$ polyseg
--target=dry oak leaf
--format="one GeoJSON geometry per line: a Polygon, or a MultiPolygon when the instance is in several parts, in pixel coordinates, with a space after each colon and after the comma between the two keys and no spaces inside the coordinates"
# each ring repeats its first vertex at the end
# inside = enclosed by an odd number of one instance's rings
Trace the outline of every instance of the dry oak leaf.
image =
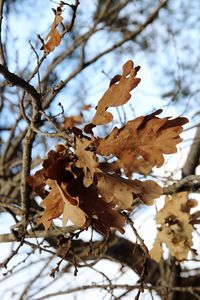
{"type": "Polygon", "coordinates": [[[133,193],[136,194],[140,192],[139,188],[126,184],[126,182],[120,177],[114,175],[108,174],[101,172],[97,172],[96,171],[95,176],[97,179],[97,188],[104,201],[108,203],[113,202],[120,209],[125,209],[130,210],[132,209],[133,201],[133,193]]]}
{"type": "Polygon", "coordinates": [[[161,186],[157,183],[151,180],[140,181],[136,179],[134,180],[128,180],[128,182],[130,181],[134,186],[139,188],[140,189],[140,193],[137,193],[136,195],[141,201],[143,203],[147,205],[152,205],[154,204],[154,200],[159,198],[163,193],[163,190],[161,186]]]}
{"type": "Polygon", "coordinates": [[[122,168],[124,171],[127,177],[132,178],[132,174],[134,173],[138,173],[147,176],[145,175],[149,175],[152,171],[153,166],[147,161],[146,161],[139,155],[135,157],[135,158],[128,167],[128,168],[124,166],[123,162],[121,160],[117,160],[113,163],[111,164],[111,168],[109,169],[113,168],[113,170],[122,168]]]}
{"type": "Polygon", "coordinates": [[[61,186],[54,180],[48,179],[46,183],[46,184],[50,186],[51,190],[45,199],[41,202],[41,206],[45,209],[43,214],[41,218],[40,219],[40,223],[44,224],[46,230],[50,227],[52,220],[57,218],[63,214],[63,225],[67,223],[68,220],[71,220],[76,226],[80,228],[84,226],[86,222],[86,215],[79,207],[79,200],[69,195],[66,190],[66,184],[61,184],[61,186]]]}
{"type": "Polygon", "coordinates": [[[169,154],[177,152],[176,145],[182,141],[179,135],[183,129],[181,125],[183,125],[188,122],[188,119],[183,117],[178,117],[169,121],[169,117],[161,118],[155,116],[163,111],[159,110],[144,117],[142,116],[130,121],[128,121],[126,125],[119,129],[116,126],[111,133],[111,134],[104,138],[98,138],[93,143],[96,149],[96,153],[105,156],[112,154],[122,161],[124,167],[128,172],[132,170],[132,161],[134,163],[138,158],[139,155],[152,166],[161,167],[164,162],[164,158],[163,154],[169,154]]]}
{"type": "Polygon", "coordinates": [[[74,177],[72,173],[68,169],[67,171],[67,166],[70,164],[71,160],[69,152],[68,148],[67,150],[63,145],[57,145],[56,147],[56,151],[52,150],[51,149],[48,153],[48,158],[44,160],[43,165],[45,172],[46,178],[50,179],[55,180],[59,183],[64,182],[70,182],[74,177]]]}
{"type": "Polygon", "coordinates": [[[47,41],[41,49],[44,49],[44,52],[47,54],[51,52],[60,44],[61,40],[61,36],[58,30],[56,29],[57,25],[61,23],[63,19],[64,18],[60,15],[56,15],[53,22],[50,32],[47,35],[45,39],[47,41]]]}
{"type": "Polygon", "coordinates": [[[78,159],[75,164],[78,168],[83,168],[84,174],[84,178],[83,182],[86,187],[90,186],[93,182],[93,177],[95,172],[99,170],[98,167],[99,163],[98,165],[97,159],[94,153],[95,152],[89,151],[91,150],[86,150],[91,143],[91,141],[83,138],[82,139],[76,138],[76,144],[75,155],[76,155],[78,159]]]}
{"type": "Polygon", "coordinates": [[[152,205],[154,199],[159,198],[163,191],[162,189],[156,182],[149,180],[142,182],[138,180],[131,180],[125,179],[119,176],[109,174],[101,172],[95,172],[95,176],[97,179],[97,188],[104,201],[108,203],[112,202],[116,205],[118,209],[122,209],[131,210],[135,204],[138,204],[138,197],[141,201],[141,203],[148,205],[152,205]]]}
{"type": "Polygon", "coordinates": [[[87,111],[91,109],[92,107],[92,105],[90,104],[86,104],[82,106],[82,110],[87,111]]]}
{"type": "Polygon", "coordinates": [[[80,115],[77,115],[69,117],[65,117],[64,122],[64,128],[70,128],[78,124],[81,124],[83,121],[83,117],[80,113],[80,115]]]}
{"type": "Polygon", "coordinates": [[[182,192],[173,195],[172,197],[166,197],[164,206],[157,214],[156,218],[156,222],[158,226],[157,236],[152,249],[151,248],[150,254],[151,258],[152,258],[158,262],[160,261],[162,253],[161,243],[165,243],[169,250],[172,256],[176,257],[177,260],[181,261],[187,259],[188,253],[191,249],[193,243],[192,238],[193,227],[190,223],[190,216],[189,211],[185,210],[188,201],[187,198],[188,192],[182,192]]]}
{"type": "Polygon", "coordinates": [[[90,223],[93,227],[95,229],[102,234],[106,236],[109,234],[111,228],[114,228],[118,230],[122,233],[125,232],[123,228],[125,222],[125,218],[119,212],[117,208],[116,210],[116,205],[111,202],[107,204],[98,194],[96,187],[93,184],[86,188],[83,183],[81,176],[79,176],[73,181],[68,185],[68,193],[73,197],[79,197],[79,205],[82,210],[86,213],[90,223]]]}
{"type": "Polygon", "coordinates": [[[48,153],[48,157],[44,160],[43,165],[42,163],[43,168],[39,170],[32,176],[28,176],[27,181],[30,186],[31,186],[32,190],[42,198],[46,197],[45,184],[46,186],[46,181],[48,178],[54,180],[55,180],[59,183],[64,182],[69,182],[74,179],[73,173],[69,171],[66,169],[70,162],[70,159],[68,149],[62,145],[57,145],[56,147],[56,151],[52,150],[51,149],[48,153]]]}
{"type": "Polygon", "coordinates": [[[28,176],[27,179],[28,184],[29,184],[34,192],[42,198],[46,197],[45,196],[45,190],[44,188],[46,184],[47,177],[45,175],[45,171],[44,169],[40,169],[42,170],[38,170],[33,176],[28,176]]]}
{"type": "Polygon", "coordinates": [[[59,183],[64,182],[68,183],[74,179],[73,173],[68,170],[67,171],[67,167],[70,163],[70,159],[68,149],[62,145],[57,145],[56,147],[56,151],[52,150],[49,151],[47,159],[44,160],[43,165],[42,163],[43,168],[36,172],[33,176],[29,176],[27,179],[28,184],[30,185],[33,191],[41,197],[44,198],[46,195],[45,187],[47,178],[54,180],[55,180],[59,183]]]}
{"type": "Polygon", "coordinates": [[[136,78],[137,73],[140,67],[134,67],[134,65],[133,61],[129,60],[123,66],[123,71],[122,75],[117,75],[111,80],[110,85],[108,89],[99,101],[96,110],[95,116],[93,117],[92,124],[99,125],[103,125],[108,123],[112,121],[113,117],[112,114],[106,111],[108,107],[116,107],[125,104],[131,97],[130,91],[136,87],[140,81],[140,78],[136,78]]]}

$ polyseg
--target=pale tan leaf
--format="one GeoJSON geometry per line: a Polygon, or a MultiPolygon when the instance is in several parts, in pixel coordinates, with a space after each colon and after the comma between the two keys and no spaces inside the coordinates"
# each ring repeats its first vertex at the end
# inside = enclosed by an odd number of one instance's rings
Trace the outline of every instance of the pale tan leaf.
{"type": "Polygon", "coordinates": [[[66,185],[62,184],[61,187],[56,183],[56,186],[60,193],[60,195],[64,203],[64,215],[63,224],[66,224],[68,220],[72,221],[77,227],[83,227],[86,222],[86,215],[79,207],[78,208],[79,202],[78,198],[71,197],[64,188],[66,185]]]}
{"type": "Polygon", "coordinates": [[[162,193],[162,188],[156,183],[152,181],[148,181],[142,182],[138,180],[127,180],[115,175],[108,174],[101,172],[96,172],[95,175],[97,179],[97,188],[99,192],[103,198],[107,203],[111,202],[111,201],[117,205],[119,209],[124,209],[131,210],[134,203],[134,199],[139,198],[142,203],[149,205],[153,205],[153,199],[160,197],[162,193]]]}
{"type": "Polygon", "coordinates": [[[153,245],[153,248],[149,251],[150,257],[154,260],[159,263],[161,259],[163,251],[161,245],[161,243],[157,240],[156,240],[153,245]]]}
{"type": "Polygon", "coordinates": [[[74,206],[72,205],[67,201],[64,202],[63,220],[62,221],[64,227],[66,225],[68,220],[71,220],[76,226],[80,228],[84,226],[86,222],[86,215],[78,206],[74,206]]]}
{"type": "Polygon", "coordinates": [[[171,197],[165,197],[165,204],[163,208],[158,212],[156,217],[156,221],[159,227],[154,245],[151,253],[154,253],[154,248],[160,243],[165,243],[169,249],[172,256],[176,257],[177,260],[181,261],[187,259],[188,254],[193,245],[192,238],[193,227],[190,223],[190,216],[189,211],[185,210],[188,201],[187,197],[188,193],[185,192],[175,194],[171,197]]]}
{"type": "Polygon", "coordinates": [[[125,183],[122,178],[120,179],[119,177],[108,174],[102,172],[96,172],[95,175],[97,178],[97,188],[99,192],[105,201],[108,203],[112,201],[120,208],[123,209],[130,209],[132,208],[133,200],[133,193],[141,192],[140,191],[137,187],[135,188],[130,186],[125,183]]]}
{"type": "Polygon", "coordinates": [[[98,171],[98,165],[99,165],[93,152],[89,150],[86,150],[87,148],[91,143],[91,141],[86,139],[82,139],[76,138],[76,144],[75,155],[76,155],[78,159],[76,163],[76,166],[80,168],[83,168],[84,172],[84,180],[83,182],[86,187],[87,187],[93,183],[93,180],[94,172],[98,171]]]}

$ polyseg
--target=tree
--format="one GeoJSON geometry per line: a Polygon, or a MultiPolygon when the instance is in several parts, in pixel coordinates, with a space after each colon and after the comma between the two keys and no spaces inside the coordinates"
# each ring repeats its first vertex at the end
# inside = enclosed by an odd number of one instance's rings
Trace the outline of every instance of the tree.
{"type": "MultiPolygon", "coordinates": [[[[25,274],[27,268],[33,272],[32,277],[24,281],[22,288],[12,289],[13,295],[18,299],[44,299],[92,289],[103,290],[100,299],[106,294],[113,299],[150,297],[165,299],[196,299],[200,297],[198,268],[198,253],[195,245],[198,241],[199,210],[197,204],[200,181],[198,170],[200,150],[199,133],[199,124],[195,124],[195,118],[199,113],[196,107],[198,99],[198,42],[195,37],[199,12],[193,0],[189,8],[186,1],[116,1],[109,0],[93,2],[75,0],[72,4],[64,1],[54,5],[48,1],[1,1],[0,72],[3,78],[1,86],[1,215],[7,231],[0,235],[1,243],[14,243],[14,247],[1,264],[5,277],[1,280],[11,280],[19,274],[25,274]],[[185,136],[189,130],[197,129],[193,141],[189,140],[188,151],[182,148],[183,158],[176,171],[169,162],[170,172],[165,172],[163,176],[156,169],[164,164],[164,154],[175,154],[177,144],[181,142],[180,134],[188,121],[186,117],[190,119],[185,136]],[[140,84],[140,61],[144,62],[141,70],[147,68],[160,79],[153,83],[162,98],[155,110],[151,95],[137,93],[140,84]],[[140,218],[149,216],[149,211],[154,214],[157,225],[157,237],[151,252],[146,240],[146,235],[142,235],[137,223],[140,218]],[[138,115],[136,102],[147,97],[151,104],[138,115]],[[101,270],[101,261],[104,267],[110,264],[118,270],[112,277],[107,275],[106,270],[101,270]],[[155,199],[166,194],[162,209],[155,211],[155,199]],[[82,280],[81,271],[90,270],[92,279],[89,283],[82,280]],[[135,281],[127,282],[129,272],[136,274],[135,281]],[[97,92],[103,95],[99,101],[91,101],[97,92]],[[167,118],[168,106],[177,117],[167,118]],[[75,284],[71,286],[71,272],[77,278],[75,284]],[[190,62],[184,58],[189,53],[194,52],[190,62]],[[163,243],[167,246],[168,254],[162,252],[163,243]],[[13,18],[19,17],[19,24],[13,25],[13,18]],[[164,118],[159,116],[161,100],[164,118]],[[62,279],[68,282],[64,288],[60,286],[62,279]],[[28,29],[19,33],[21,24],[28,29]],[[186,48],[185,34],[190,41],[186,48]],[[160,55],[163,48],[169,53],[160,55]],[[132,234],[123,236],[131,228],[132,234]],[[63,224],[58,223],[62,216],[63,224]],[[28,4],[35,5],[34,10],[28,4]],[[50,5],[54,6],[51,13],[50,5]]],[[[145,71],[142,81],[149,75],[145,71]]],[[[153,226],[147,234],[153,234],[153,226]]],[[[162,200],[156,200],[158,207],[162,200]]],[[[3,293],[9,293],[4,288],[3,293]]]]}

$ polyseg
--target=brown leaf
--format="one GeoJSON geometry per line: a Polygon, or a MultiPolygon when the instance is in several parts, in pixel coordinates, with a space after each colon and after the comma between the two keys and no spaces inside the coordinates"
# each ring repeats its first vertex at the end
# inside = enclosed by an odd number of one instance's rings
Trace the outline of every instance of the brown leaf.
{"type": "Polygon", "coordinates": [[[46,230],[48,229],[51,224],[52,220],[59,217],[62,214],[64,214],[63,218],[63,224],[67,223],[68,219],[72,221],[78,228],[83,227],[86,222],[86,215],[79,207],[79,200],[70,196],[67,192],[66,189],[66,185],[62,184],[60,187],[55,180],[48,179],[46,183],[51,187],[51,190],[46,198],[42,201],[41,205],[45,208],[45,210],[42,217],[41,216],[40,222],[44,224],[46,230]]]}
{"type": "Polygon", "coordinates": [[[62,147],[62,149],[60,144],[59,147],[57,145],[57,150],[60,149],[60,151],[58,151],[50,150],[48,154],[48,158],[44,160],[43,165],[45,172],[46,178],[49,178],[53,180],[57,180],[58,183],[64,182],[68,182],[72,180],[73,180],[74,177],[71,171],[66,170],[67,165],[69,164],[70,160],[69,154],[66,148],[62,147]]]}
{"type": "Polygon", "coordinates": [[[131,178],[133,173],[137,173],[145,175],[149,175],[151,173],[153,166],[146,161],[140,156],[134,158],[136,159],[132,161],[130,165],[126,168],[121,160],[117,160],[111,163],[100,163],[101,169],[103,168],[103,171],[108,172],[116,172],[120,170],[120,169],[124,169],[124,171],[127,177],[131,178]]]}
{"type": "Polygon", "coordinates": [[[86,188],[83,184],[82,180],[80,177],[71,182],[68,186],[68,193],[74,197],[79,197],[79,205],[82,210],[86,213],[91,224],[96,230],[104,235],[108,234],[111,228],[114,228],[118,230],[122,233],[124,233],[123,225],[124,226],[125,219],[119,212],[116,208],[116,205],[112,203],[107,203],[101,198],[100,198],[94,185],[92,185],[86,188]]]}
{"type": "Polygon", "coordinates": [[[136,155],[135,160],[132,161],[131,165],[127,168],[122,164],[123,167],[125,172],[128,177],[131,177],[132,173],[137,173],[147,176],[145,175],[149,175],[151,172],[153,167],[149,162],[144,160],[145,159],[139,156],[137,156],[136,155]]]}
{"type": "Polygon", "coordinates": [[[83,104],[82,110],[88,111],[89,110],[93,107],[92,106],[91,104],[85,104],[84,106],[83,104]]]}
{"type": "Polygon", "coordinates": [[[164,242],[169,249],[172,256],[176,257],[177,260],[182,260],[187,259],[188,254],[191,249],[192,245],[192,236],[193,228],[190,222],[190,216],[189,211],[185,210],[188,201],[187,198],[188,193],[184,192],[175,194],[171,197],[166,197],[164,207],[158,212],[156,217],[156,221],[159,227],[158,228],[157,236],[152,249],[150,252],[151,257],[158,262],[161,259],[162,249],[159,245],[164,242]]]}
{"type": "Polygon", "coordinates": [[[44,45],[44,52],[47,54],[53,51],[55,48],[56,47],[60,44],[61,40],[61,36],[57,29],[55,27],[55,29],[50,31],[47,36],[46,38],[47,42],[44,45]]]}
{"type": "Polygon", "coordinates": [[[106,111],[108,107],[116,107],[125,104],[131,97],[130,91],[136,87],[140,81],[140,79],[136,77],[137,73],[139,69],[138,67],[134,68],[134,63],[130,60],[123,65],[123,71],[122,75],[116,75],[111,81],[110,87],[108,89],[104,94],[100,100],[97,106],[97,110],[95,115],[93,118],[92,123],[96,125],[103,125],[108,123],[112,121],[113,117],[112,114],[106,111]]]}
{"type": "Polygon", "coordinates": [[[115,160],[117,161],[109,162],[101,162],[99,163],[99,167],[102,172],[109,173],[113,173],[111,174],[115,173],[119,175],[121,174],[121,168],[123,167],[121,161],[119,160],[115,160]]]}
{"type": "Polygon", "coordinates": [[[181,125],[188,123],[188,119],[181,117],[175,118],[177,119],[167,120],[170,118],[164,118],[162,119],[155,116],[161,112],[160,110],[144,117],[142,116],[127,122],[128,123],[119,130],[116,126],[113,130],[106,138],[98,138],[93,144],[96,148],[96,152],[101,155],[106,156],[111,154],[114,155],[122,161],[124,168],[131,172],[132,168],[132,161],[134,163],[137,159],[138,155],[142,156],[151,166],[161,167],[164,162],[164,158],[163,154],[169,154],[177,152],[176,145],[183,140],[179,136],[183,129],[181,125]]]}
{"type": "Polygon", "coordinates": [[[36,192],[39,196],[43,198],[46,196],[46,192],[44,188],[46,184],[46,180],[49,179],[55,180],[59,183],[64,182],[69,182],[74,179],[73,173],[66,169],[68,164],[70,163],[69,151],[68,150],[65,146],[61,145],[58,144],[56,147],[56,151],[52,150],[49,151],[47,159],[44,160],[43,164],[43,168],[36,172],[33,176],[29,176],[27,179],[28,184],[30,185],[34,192],[36,192]]]}
{"type": "Polygon", "coordinates": [[[45,39],[47,42],[45,43],[43,48],[45,53],[47,54],[51,52],[60,44],[61,40],[61,36],[57,29],[56,30],[57,25],[61,23],[63,19],[64,18],[60,15],[56,15],[54,19],[53,24],[52,24],[50,32],[48,33],[45,39]]]}
{"type": "Polygon", "coordinates": [[[88,124],[86,124],[84,128],[84,132],[87,133],[92,134],[93,136],[93,132],[92,129],[97,126],[91,123],[88,124]]]}
{"type": "Polygon", "coordinates": [[[46,231],[50,227],[52,220],[59,217],[63,212],[64,208],[64,203],[60,196],[60,194],[57,188],[55,188],[55,182],[52,180],[48,180],[48,185],[53,188],[52,189],[45,199],[41,202],[41,206],[45,209],[41,218],[40,219],[40,223],[43,223],[45,227],[46,231]]]}
{"type": "Polygon", "coordinates": [[[64,128],[70,128],[78,124],[81,124],[83,120],[83,116],[81,115],[74,115],[76,116],[66,117],[64,120],[64,128]]]}
{"type": "Polygon", "coordinates": [[[28,176],[27,179],[28,184],[30,185],[33,191],[41,197],[45,197],[45,190],[44,188],[46,184],[46,181],[47,177],[45,175],[45,171],[46,170],[42,169],[38,171],[33,175],[35,176],[28,176]]]}

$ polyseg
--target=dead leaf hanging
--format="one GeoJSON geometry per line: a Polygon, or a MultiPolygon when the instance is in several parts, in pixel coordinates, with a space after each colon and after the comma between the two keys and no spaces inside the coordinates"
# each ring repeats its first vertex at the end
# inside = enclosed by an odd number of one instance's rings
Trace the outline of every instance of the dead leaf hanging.
{"type": "Polygon", "coordinates": [[[92,226],[99,232],[104,235],[108,234],[111,228],[114,228],[118,230],[122,233],[124,233],[123,227],[125,222],[125,218],[120,214],[119,209],[116,208],[116,204],[111,202],[112,203],[107,203],[99,196],[96,188],[93,184],[88,187],[85,187],[81,177],[79,177],[69,184],[67,189],[69,194],[73,197],[79,197],[79,206],[87,215],[89,221],[92,226]]]}
{"type": "Polygon", "coordinates": [[[137,73],[140,68],[141,67],[134,67],[134,65],[133,61],[129,60],[123,66],[123,71],[122,75],[116,75],[111,81],[110,86],[99,101],[97,106],[97,110],[95,115],[92,120],[92,124],[99,125],[103,125],[108,123],[112,121],[113,117],[112,114],[106,111],[108,107],[116,107],[125,104],[131,97],[130,91],[136,87],[140,81],[140,79],[136,77],[137,73]]]}
{"type": "Polygon", "coordinates": [[[111,133],[105,138],[96,139],[93,144],[96,148],[96,152],[101,155],[106,156],[112,154],[122,161],[123,165],[128,171],[132,169],[131,164],[136,160],[138,156],[142,156],[152,167],[154,166],[161,167],[164,162],[164,158],[163,154],[169,154],[177,152],[176,145],[182,141],[179,135],[183,131],[182,125],[188,122],[188,118],[180,117],[171,120],[167,117],[162,119],[155,116],[163,110],[159,110],[144,117],[143,116],[139,117],[132,121],[128,121],[126,125],[119,129],[116,126],[111,133]]]}
{"type": "Polygon", "coordinates": [[[187,259],[188,254],[191,249],[193,243],[192,238],[193,227],[190,223],[190,216],[189,212],[185,209],[188,201],[187,197],[188,193],[185,192],[175,194],[171,197],[166,197],[164,206],[157,214],[156,218],[156,222],[158,226],[157,236],[152,249],[151,248],[150,254],[153,259],[159,262],[161,257],[162,253],[161,243],[165,243],[169,249],[172,256],[176,257],[177,260],[182,260],[187,259]]]}
{"type": "Polygon", "coordinates": [[[53,23],[51,27],[51,29],[45,38],[46,43],[44,43],[43,48],[42,46],[41,50],[43,49],[46,54],[50,53],[51,52],[60,44],[61,40],[61,36],[59,32],[56,27],[60,24],[62,23],[63,18],[61,15],[62,10],[60,11],[61,10],[53,12],[55,13],[55,17],[53,23]]]}
{"type": "Polygon", "coordinates": [[[79,124],[81,124],[83,122],[83,118],[82,114],[73,116],[67,117],[65,117],[64,122],[64,128],[71,128],[76,125],[79,124]]]}
{"type": "Polygon", "coordinates": [[[42,202],[41,204],[45,209],[45,210],[42,217],[41,216],[40,222],[44,224],[46,230],[48,229],[51,224],[52,220],[59,217],[62,213],[64,218],[63,223],[67,223],[68,219],[72,221],[78,228],[83,227],[86,222],[86,215],[79,207],[79,200],[68,195],[67,191],[65,191],[67,186],[63,185],[59,186],[55,180],[52,180],[48,179],[46,183],[50,186],[51,190],[47,196],[42,202]]]}

